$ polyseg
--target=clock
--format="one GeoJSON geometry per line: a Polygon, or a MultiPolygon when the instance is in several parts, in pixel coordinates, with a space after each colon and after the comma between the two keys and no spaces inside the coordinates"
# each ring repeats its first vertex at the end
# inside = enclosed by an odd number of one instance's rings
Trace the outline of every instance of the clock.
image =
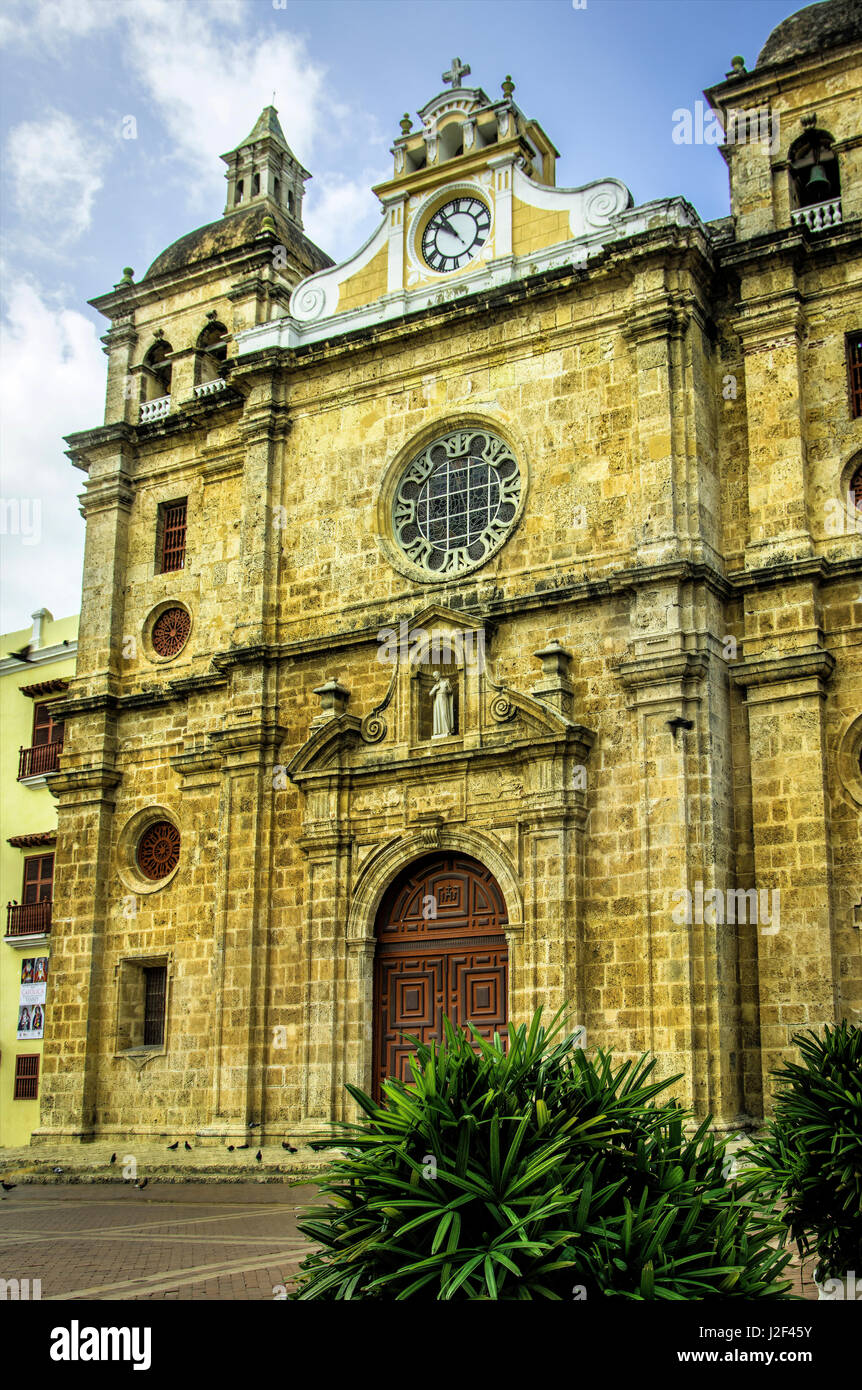
{"type": "Polygon", "coordinates": [[[425,225],[421,239],[422,255],[427,265],[437,273],[446,273],[459,269],[475,258],[487,239],[490,227],[490,213],[486,204],[470,194],[452,198],[436,210],[425,225]]]}

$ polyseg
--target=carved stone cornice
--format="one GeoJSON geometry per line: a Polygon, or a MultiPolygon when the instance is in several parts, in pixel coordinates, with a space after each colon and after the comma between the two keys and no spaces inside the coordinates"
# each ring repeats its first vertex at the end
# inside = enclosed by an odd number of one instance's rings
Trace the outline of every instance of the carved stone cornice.
{"type": "Polygon", "coordinates": [[[221,751],[210,749],[194,749],[170,757],[169,762],[183,779],[185,791],[200,789],[213,785],[219,780],[223,766],[223,757],[221,751]]]}
{"type": "Polygon", "coordinates": [[[777,294],[741,301],[735,307],[733,329],[739,338],[744,354],[749,355],[788,346],[798,346],[806,339],[807,327],[801,293],[793,287],[777,294]]]}
{"type": "Polygon", "coordinates": [[[665,338],[683,338],[687,332],[692,315],[692,303],[680,301],[669,297],[635,306],[627,315],[621,329],[622,335],[630,342],[637,344],[665,338]]]}
{"type": "Polygon", "coordinates": [[[816,686],[818,693],[823,693],[836,665],[835,659],[829,651],[821,648],[807,649],[774,656],[760,656],[744,659],[733,668],[734,683],[743,689],[801,683],[816,686]]]}
{"type": "Polygon", "coordinates": [[[122,774],[107,764],[66,770],[53,774],[48,780],[49,789],[55,798],[86,800],[113,799],[108,795],[122,782],[122,774]]]}
{"type": "Polygon", "coordinates": [[[113,475],[103,478],[89,481],[84,492],[79,497],[81,515],[86,519],[100,512],[118,509],[130,511],[134,500],[134,484],[130,475],[120,470],[113,475]]]}
{"type": "Polygon", "coordinates": [[[251,753],[257,755],[263,752],[270,752],[280,746],[287,734],[287,729],[274,721],[264,720],[255,720],[242,724],[211,731],[207,736],[210,748],[225,756],[251,753]]]}
{"type": "Polygon", "coordinates": [[[75,466],[87,472],[90,461],[88,455],[107,450],[111,452],[122,452],[123,448],[134,449],[136,438],[135,428],[124,422],[116,422],[84,431],[74,433],[64,437],[64,441],[69,447],[65,452],[75,466]]]}
{"type": "Polygon", "coordinates": [[[677,683],[681,685],[696,684],[702,680],[708,669],[709,659],[706,652],[662,652],[643,655],[622,663],[618,668],[618,674],[624,687],[629,690],[634,690],[677,683]]]}

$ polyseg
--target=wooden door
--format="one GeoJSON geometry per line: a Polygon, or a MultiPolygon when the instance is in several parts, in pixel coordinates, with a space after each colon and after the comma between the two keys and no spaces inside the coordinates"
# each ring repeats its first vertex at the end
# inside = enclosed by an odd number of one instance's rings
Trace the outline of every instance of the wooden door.
{"type": "Polygon", "coordinates": [[[389,889],[378,912],[375,975],[374,1093],[379,1097],[381,1081],[389,1076],[410,1081],[408,1061],[413,1048],[403,1035],[410,1034],[425,1042],[442,1041],[444,1015],[457,1025],[471,1022],[485,1038],[497,1031],[504,1035],[507,1021],[508,953],[504,930],[508,920],[502,893],[490,872],[470,857],[450,854],[425,857],[405,870],[389,889]]]}

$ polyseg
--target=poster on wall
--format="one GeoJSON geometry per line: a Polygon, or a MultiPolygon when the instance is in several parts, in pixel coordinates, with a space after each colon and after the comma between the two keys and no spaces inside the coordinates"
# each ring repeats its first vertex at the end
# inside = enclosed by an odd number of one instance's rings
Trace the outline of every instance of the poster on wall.
{"type": "Polygon", "coordinates": [[[37,1040],[43,1038],[48,962],[48,957],[35,957],[22,960],[17,1033],[18,1040],[37,1040]]]}

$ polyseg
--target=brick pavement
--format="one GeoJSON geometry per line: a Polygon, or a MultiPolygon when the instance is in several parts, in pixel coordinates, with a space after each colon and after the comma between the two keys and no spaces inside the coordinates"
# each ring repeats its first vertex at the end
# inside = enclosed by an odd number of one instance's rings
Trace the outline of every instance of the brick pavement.
{"type": "Polygon", "coordinates": [[[315,1185],[236,1184],[151,1184],[142,1192],[131,1186],[18,1185],[0,1205],[0,1278],[41,1280],[41,1300],[273,1300],[283,1286],[288,1289],[310,1244],[297,1228],[298,1213],[320,1199],[315,1185]]]}

